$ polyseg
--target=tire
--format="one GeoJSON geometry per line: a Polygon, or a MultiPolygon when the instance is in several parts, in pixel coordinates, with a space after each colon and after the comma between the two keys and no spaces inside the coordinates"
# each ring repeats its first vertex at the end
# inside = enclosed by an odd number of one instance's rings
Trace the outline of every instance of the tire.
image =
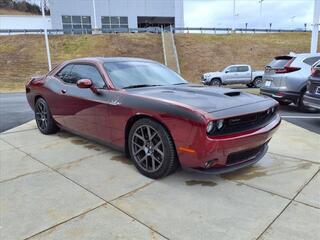
{"type": "Polygon", "coordinates": [[[140,173],[150,178],[155,179],[162,178],[172,173],[176,170],[179,165],[177,158],[175,147],[172,139],[170,135],[164,127],[159,123],[153,120],[146,118],[142,118],[135,122],[131,128],[129,133],[128,142],[127,141],[130,157],[131,159],[140,173]]]}
{"type": "Polygon", "coordinates": [[[253,86],[256,88],[260,88],[262,84],[262,77],[259,77],[255,78],[253,82],[253,86]]]}
{"type": "Polygon", "coordinates": [[[303,99],[306,93],[306,89],[304,89],[301,93],[300,97],[298,101],[298,107],[300,111],[308,113],[315,113],[319,112],[319,110],[311,107],[306,106],[303,102],[303,99]]]}
{"type": "Polygon", "coordinates": [[[278,100],[279,105],[286,106],[290,105],[292,103],[290,102],[286,102],[278,100]]]}
{"type": "Polygon", "coordinates": [[[211,78],[210,85],[211,86],[215,86],[220,87],[222,84],[221,80],[217,78],[213,78],[212,80],[211,78]]]}
{"type": "Polygon", "coordinates": [[[43,98],[39,98],[36,102],[35,107],[35,117],[37,125],[38,128],[40,132],[46,135],[52,134],[56,133],[59,129],[52,117],[49,107],[47,103],[43,98]]]}

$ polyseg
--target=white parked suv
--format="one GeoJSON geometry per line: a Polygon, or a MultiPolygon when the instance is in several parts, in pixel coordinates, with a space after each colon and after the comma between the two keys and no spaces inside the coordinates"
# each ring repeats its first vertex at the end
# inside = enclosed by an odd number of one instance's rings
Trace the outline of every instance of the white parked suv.
{"type": "Polygon", "coordinates": [[[261,83],[262,83],[263,71],[253,71],[250,65],[247,65],[241,64],[239,65],[231,65],[227,67],[223,70],[218,72],[211,72],[203,74],[201,78],[203,84],[208,85],[217,86],[231,84],[247,84],[248,87],[260,87],[261,83]]]}

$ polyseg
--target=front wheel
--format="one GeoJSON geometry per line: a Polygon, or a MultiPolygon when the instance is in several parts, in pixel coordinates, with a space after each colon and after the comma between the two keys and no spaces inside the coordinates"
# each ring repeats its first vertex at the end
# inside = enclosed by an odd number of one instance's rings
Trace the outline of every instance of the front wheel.
{"type": "Polygon", "coordinates": [[[39,98],[36,102],[35,107],[35,118],[37,126],[41,133],[48,135],[51,134],[56,133],[59,129],[52,117],[49,107],[47,103],[43,98],[39,98]]]}
{"type": "Polygon", "coordinates": [[[220,87],[222,84],[221,80],[216,78],[214,78],[210,81],[210,85],[213,86],[215,86],[220,87]]]}
{"type": "Polygon", "coordinates": [[[139,172],[148,177],[155,179],[164,177],[174,172],[177,168],[179,164],[176,155],[175,147],[173,141],[171,137],[167,131],[161,124],[157,122],[147,118],[143,118],[135,122],[130,130],[128,141],[128,145],[130,156],[139,172]]]}

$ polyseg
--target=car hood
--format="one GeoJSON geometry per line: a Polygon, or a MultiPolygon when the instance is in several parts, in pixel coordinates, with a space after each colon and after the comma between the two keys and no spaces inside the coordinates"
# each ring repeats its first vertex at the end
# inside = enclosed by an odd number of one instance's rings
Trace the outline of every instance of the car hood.
{"type": "Polygon", "coordinates": [[[155,87],[149,87],[133,89],[127,89],[127,91],[133,94],[160,100],[166,100],[174,103],[187,105],[193,108],[199,109],[208,113],[227,109],[269,100],[267,98],[255,95],[232,89],[225,88],[219,87],[207,87],[200,85],[195,85],[189,84],[187,85],[178,85],[155,87]]]}

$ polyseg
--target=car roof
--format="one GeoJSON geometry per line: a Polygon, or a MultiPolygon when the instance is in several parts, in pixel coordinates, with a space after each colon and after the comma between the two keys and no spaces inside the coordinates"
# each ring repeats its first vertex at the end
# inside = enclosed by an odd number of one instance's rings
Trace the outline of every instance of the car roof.
{"type": "Polygon", "coordinates": [[[84,58],[81,58],[73,59],[67,62],[73,63],[71,62],[82,62],[80,61],[91,62],[107,63],[122,62],[155,62],[155,61],[147,59],[140,58],[126,57],[88,57],[84,58]]]}
{"type": "Polygon", "coordinates": [[[288,56],[297,57],[302,57],[300,58],[309,57],[315,57],[320,56],[320,53],[290,53],[292,54],[288,54],[288,56]]]}

